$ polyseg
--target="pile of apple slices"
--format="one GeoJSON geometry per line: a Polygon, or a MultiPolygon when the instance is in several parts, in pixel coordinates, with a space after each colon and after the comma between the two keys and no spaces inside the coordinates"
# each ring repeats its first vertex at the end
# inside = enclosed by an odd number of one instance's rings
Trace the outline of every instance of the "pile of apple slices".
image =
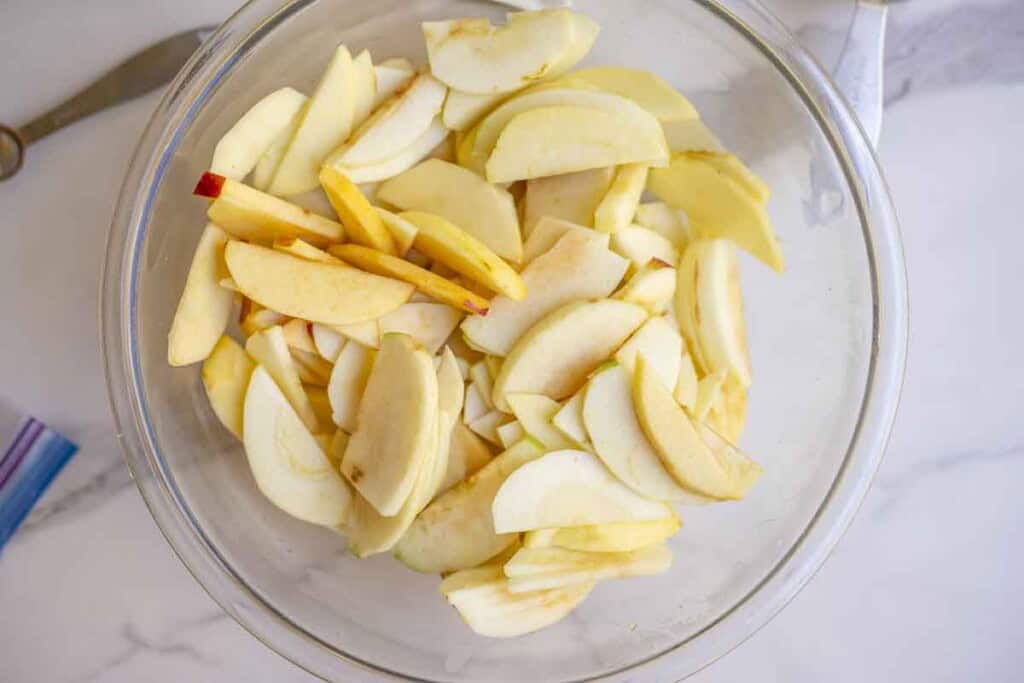
{"type": "Polygon", "coordinates": [[[574,609],[600,580],[663,573],[673,557],[665,544],[682,526],[674,506],[741,499],[753,486],[762,469],[739,449],[751,378],[736,246],[781,272],[783,258],[765,210],[767,186],[716,140],[686,98],[649,71],[606,66],[572,70],[587,54],[599,33],[596,23],[560,9],[510,14],[504,26],[473,18],[423,24],[429,65],[419,71],[403,58],[376,63],[339,45],[310,96],[286,87],[259,100],[223,135],[194,193],[210,200],[207,217],[169,334],[168,359],[176,367],[202,362],[202,379],[214,414],[242,442],[257,486],[274,505],[294,517],[339,531],[358,557],[389,551],[412,570],[442,574],[441,591],[473,630],[488,637],[517,636],[556,622],[574,609]],[[236,337],[226,333],[240,302],[236,337]]]}

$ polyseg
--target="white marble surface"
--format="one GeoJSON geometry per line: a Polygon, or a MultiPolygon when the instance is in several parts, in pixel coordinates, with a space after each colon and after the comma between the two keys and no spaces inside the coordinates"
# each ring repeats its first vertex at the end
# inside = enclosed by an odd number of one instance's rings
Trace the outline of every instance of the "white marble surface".
{"type": "MultiPolygon", "coordinates": [[[[884,131],[880,154],[902,218],[912,293],[912,335],[905,394],[888,457],[859,517],[820,574],[779,617],[737,650],[693,678],[697,681],[1004,681],[1019,680],[1020,613],[1024,605],[1024,517],[1017,490],[1024,479],[1024,433],[1017,398],[1024,381],[1018,296],[1024,289],[1019,187],[1024,173],[1024,4],[1017,0],[914,0],[893,10],[884,131]]],[[[28,166],[18,178],[0,186],[0,318],[7,326],[0,340],[0,403],[33,412],[67,433],[83,447],[0,558],[0,681],[308,681],[310,677],[267,650],[224,615],[189,576],[155,528],[120,459],[107,406],[96,329],[97,284],[109,216],[124,167],[155,100],[149,98],[94,117],[32,148],[28,166]]],[[[19,122],[60,98],[113,62],[164,35],[227,16],[233,1],[123,3],[118,0],[6,0],[0,4],[0,121],[19,122]]],[[[832,60],[835,17],[848,15],[849,3],[791,0],[778,10],[832,60]]]]}

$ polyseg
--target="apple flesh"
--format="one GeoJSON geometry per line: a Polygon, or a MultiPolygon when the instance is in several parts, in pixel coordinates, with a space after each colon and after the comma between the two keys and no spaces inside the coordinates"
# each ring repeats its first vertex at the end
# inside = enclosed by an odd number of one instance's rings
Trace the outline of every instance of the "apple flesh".
{"type": "Polygon", "coordinates": [[[610,236],[596,231],[592,229],[571,223],[561,219],[546,216],[539,221],[524,245],[523,252],[523,260],[527,265],[538,256],[552,249],[559,239],[567,233],[572,232],[607,249],[609,245],[610,236]]]}
{"type": "MultiPolygon", "coordinates": [[[[525,206],[523,221],[523,233],[528,242],[538,224],[546,217],[560,219],[586,227],[593,227],[595,212],[608,190],[614,176],[614,168],[605,167],[541,178],[531,179],[526,182],[525,206]]],[[[524,257],[524,261],[527,262],[531,259],[524,257]]]]}
{"type": "Polygon", "coordinates": [[[648,166],[641,164],[627,164],[618,168],[610,188],[595,211],[594,228],[603,233],[614,233],[630,225],[638,207],[647,180],[648,166]]]}
{"type": "Polygon", "coordinates": [[[628,377],[633,377],[639,356],[643,356],[662,383],[670,390],[674,389],[679,372],[680,361],[684,343],[676,327],[667,321],[665,317],[651,317],[643,324],[616,353],[614,357],[626,371],[628,377]]]}
{"type": "Polygon", "coordinates": [[[221,337],[203,363],[201,377],[211,408],[223,425],[237,437],[241,439],[243,435],[243,420],[244,400],[249,381],[256,364],[237,342],[225,335],[221,337]]]}
{"type": "Polygon", "coordinates": [[[298,238],[282,238],[274,240],[272,245],[274,249],[291,255],[311,261],[339,265],[343,265],[343,262],[324,251],[298,238]]]}
{"type": "Polygon", "coordinates": [[[269,94],[254,105],[224,134],[216,145],[210,165],[210,171],[234,180],[242,180],[251,173],[263,155],[278,136],[287,129],[308,100],[307,96],[290,87],[284,87],[269,94]]]}
{"type": "Polygon", "coordinates": [[[375,358],[375,351],[355,342],[349,342],[342,349],[335,363],[330,376],[327,391],[333,415],[333,422],[341,429],[351,434],[358,426],[357,420],[359,407],[375,358]]]}
{"type": "Polygon", "coordinates": [[[653,259],[675,266],[679,262],[680,254],[672,243],[663,236],[652,230],[636,225],[629,225],[619,230],[612,235],[610,245],[612,250],[630,260],[636,269],[643,268],[653,259]]]}
{"type": "Polygon", "coordinates": [[[676,248],[681,253],[695,237],[689,224],[689,220],[684,211],[674,208],[663,202],[642,203],[637,206],[634,221],[639,225],[655,231],[670,241],[676,248]]]}
{"type": "Polygon", "coordinates": [[[580,81],[614,94],[630,99],[663,122],[695,120],[699,118],[699,114],[690,102],[670,85],[654,73],[644,70],[610,66],[602,66],[581,69],[570,73],[567,78],[576,81],[580,81]]]}
{"type": "Polygon", "coordinates": [[[245,349],[255,362],[261,365],[278,385],[296,413],[311,433],[321,432],[321,425],[303,386],[294,361],[288,347],[281,326],[275,326],[251,336],[246,342],[245,349]]]}
{"type": "Polygon", "coordinates": [[[396,255],[401,256],[405,256],[413,244],[418,229],[413,224],[396,214],[384,209],[375,206],[375,208],[383,223],[390,232],[396,248],[396,255]]]}
{"type": "Polygon", "coordinates": [[[486,442],[471,431],[465,423],[460,422],[453,426],[447,469],[438,488],[438,494],[443,494],[454,486],[479,470],[493,459],[493,455],[486,442]]]}
{"type": "Polygon", "coordinates": [[[697,273],[695,281],[696,294],[695,303],[696,333],[708,371],[726,370],[745,388],[751,384],[751,363],[748,348],[738,262],[735,248],[727,240],[711,240],[698,243],[695,249],[697,273]]]}
{"type": "Polygon", "coordinates": [[[429,353],[435,354],[463,318],[463,314],[459,310],[445,304],[437,303],[406,303],[394,311],[385,315],[377,320],[382,335],[394,332],[406,334],[411,337],[429,353]]]}
{"type": "Polygon", "coordinates": [[[726,153],[726,149],[714,134],[700,119],[684,119],[663,122],[663,128],[670,151],[674,154],[691,152],[726,153]]]}
{"type": "Polygon", "coordinates": [[[360,166],[349,166],[339,162],[330,164],[343,173],[353,182],[363,184],[382,181],[395,176],[407,170],[426,158],[441,144],[445,141],[450,132],[443,124],[439,117],[435,117],[423,132],[411,143],[397,154],[379,162],[360,166]]]}
{"type": "Polygon", "coordinates": [[[325,166],[320,170],[319,179],[330,202],[345,227],[348,237],[353,241],[389,254],[396,254],[397,250],[391,234],[381,217],[356,185],[342,173],[329,166],[325,166]]]}
{"type": "Polygon", "coordinates": [[[629,551],[596,553],[555,547],[520,549],[504,566],[504,571],[509,580],[509,591],[519,594],[532,591],[558,589],[582,584],[587,585],[597,581],[635,576],[647,576],[667,572],[671,565],[673,554],[663,545],[657,544],[649,547],[629,551]]]}
{"type": "Polygon", "coordinates": [[[654,258],[645,266],[636,271],[622,287],[614,293],[613,298],[641,305],[653,315],[658,315],[664,313],[672,302],[676,286],[677,274],[675,269],[669,264],[654,258]]]}
{"type": "Polygon", "coordinates": [[[564,402],[559,410],[552,419],[552,424],[574,443],[575,447],[593,453],[593,446],[589,439],[583,419],[583,411],[585,392],[586,387],[575,393],[571,398],[564,402]]]}
{"type": "Polygon", "coordinates": [[[526,433],[537,440],[548,450],[554,450],[573,449],[577,446],[552,424],[552,420],[562,405],[542,395],[517,393],[508,395],[507,400],[512,411],[526,433]]]}
{"type": "Polygon", "coordinates": [[[593,553],[609,553],[628,552],[661,543],[675,534],[682,526],[679,517],[674,514],[661,520],[572,527],[526,532],[523,543],[525,548],[554,547],[593,553]]]}

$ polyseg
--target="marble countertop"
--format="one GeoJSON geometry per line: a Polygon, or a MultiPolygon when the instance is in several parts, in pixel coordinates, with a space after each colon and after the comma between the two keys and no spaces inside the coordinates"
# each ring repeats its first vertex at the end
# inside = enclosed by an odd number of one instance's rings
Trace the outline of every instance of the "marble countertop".
{"type": "MultiPolygon", "coordinates": [[[[1024,172],[1024,4],[1018,0],[918,0],[893,8],[887,65],[886,112],[880,155],[901,216],[912,294],[911,342],[904,397],[887,458],[858,518],[819,574],[782,614],[741,647],[691,679],[700,683],[747,681],[1019,681],[1020,610],[1024,609],[1024,514],[1018,490],[1024,478],[1024,428],[1018,408],[1024,373],[1019,295],[1024,289],[1019,189],[1024,172]]],[[[0,681],[308,681],[312,678],[265,648],[227,617],[191,578],[159,534],[123,465],[106,399],[96,324],[97,286],[109,217],[125,166],[155,101],[151,96],[89,119],[31,148],[27,167],[18,178],[0,186],[0,318],[7,326],[0,338],[0,404],[33,413],[65,432],[83,446],[0,558],[0,681]]],[[[233,9],[233,0],[184,3],[158,0],[136,6],[115,0],[8,0],[0,5],[0,121],[18,123],[61,98],[122,57],[172,32],[220,20],[233,9]]],[[[776,0],[780,14],[830,63],[837,18],[848,18],[848,1],[776,0]]]]}

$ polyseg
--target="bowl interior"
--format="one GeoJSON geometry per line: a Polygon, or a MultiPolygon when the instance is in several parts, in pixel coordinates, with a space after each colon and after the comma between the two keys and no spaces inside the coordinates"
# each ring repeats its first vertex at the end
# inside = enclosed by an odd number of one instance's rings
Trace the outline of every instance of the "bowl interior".
{"type": "MultiPolygon", "coordinates": [[[[804,98],[758,44],[720,13],[696,1],[576,2],[576,8],[598,20],[603,30],[587,62],[650,68],[690,96],[712,129],[773,188],[769,209],[784,246],[788,271],[781,277],[744,255],[742,272],[754,368],[748,428],[741,445],[765,466],[765,476],[743,503],[683,509],[684,529],[672,542],[674,569],[662,576],[601,584],[571,617],[552,628],[515,640],[490,640],[473,635],[437,592],[438,577],[414,574],[387,555],[361,561],[347,555],[341,537],[287,517],[258,493],[239,444],[222,428],[208,406],[196,368],[172,369],[166,364],[166,335],[204,217],[204,202],[189,194],[220,136],[258,97],[287,83],[308,93],[334,46],[345,41],[354,52],[368,47],[377,60],[398,55],[425,61],[418,21],[464,15],[500,16],[506,9],[490,3],[382,0],[373,3],[322,0],[268,22],[207,89],[193,116],[181,118],[128,259],[134,285],[127,294],[133,313],[126,341],[137,364],[138,409],[156,462],[173,494],[224,567],[255,596],[251,602],[227,606],[237,613],[273,613],[291,623],[309,647],[324,647],[377,669],[426,680],[575,680],[607,674],[644,662],[704,634],[745,599],[773,572],[808,527],[838,475],[860,418],[869,380],[874,328],[872,278],[863,222],[830,138],[804,98]]],[[[681,677],[704,663],[685,660],[685,650],[670,671],[681,677]]]]}

